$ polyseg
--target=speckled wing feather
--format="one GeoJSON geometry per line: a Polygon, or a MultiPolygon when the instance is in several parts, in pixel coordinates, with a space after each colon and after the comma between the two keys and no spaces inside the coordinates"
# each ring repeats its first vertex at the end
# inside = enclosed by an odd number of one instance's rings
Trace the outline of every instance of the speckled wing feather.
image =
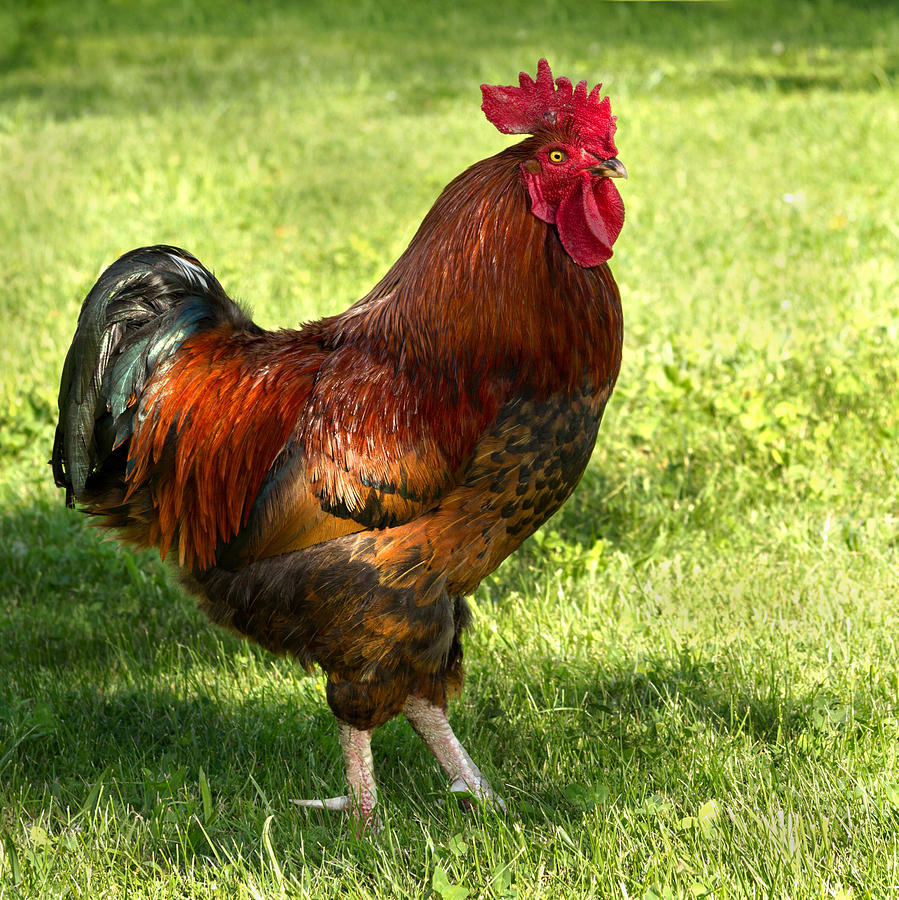
{"type": "Polygon", "coordinates": [[[191,339],[146,385],[129,454],[128,497],[152,491],[157,511],[149,540],[165,552],[176,546],[180,564],[197,571],[213,565],[234,569],[261,558],[286,553],[369,528],[384,528],[407,522],[435,504],[455,485],[486,421],[494,417],[501,398],[496,391],[460,420],[459,405],[434,416],[429,388],[390,370],[365,346],[326,347],[315,327],[299,332],[276,332],[247,337],[213,330],[191,339]]]}

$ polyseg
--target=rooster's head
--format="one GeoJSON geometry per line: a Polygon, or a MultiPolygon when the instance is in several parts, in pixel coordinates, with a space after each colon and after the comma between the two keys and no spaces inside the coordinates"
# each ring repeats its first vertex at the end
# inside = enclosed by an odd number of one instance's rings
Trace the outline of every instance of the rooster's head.
{"type": "Polygon", "coordinates": [[[623,225],[624,209],[620,195],[610,178],[627,178],[626,169],[618,159],[613,137],[616,129],[608,98],[599,99],[600,84],[588,92],[586,80],[574,85],[565,77],[554,80],[547,59],[540,59],[536,81],[522,71],[519,87],[482,85],[483,101],[482,108],[489,120],[502,132],[534,135],[533,152],[521,165],[521,179],[530,196],[532,213],[541,220],[555,226],[565,250],[576,263],[585,267],[598,265],[611,257],[613,245],[623,225]]]}

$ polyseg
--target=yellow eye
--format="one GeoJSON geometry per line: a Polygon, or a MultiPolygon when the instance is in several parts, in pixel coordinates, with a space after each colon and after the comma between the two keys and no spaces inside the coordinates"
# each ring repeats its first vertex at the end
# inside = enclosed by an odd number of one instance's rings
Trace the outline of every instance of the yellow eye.
{"type": "Polygon", "coordinates": [[[567,154],[561,149],[554,149],[548,152],[548,158],[550,162],[557,164],[564,162],[567,158],[567,154]]]}

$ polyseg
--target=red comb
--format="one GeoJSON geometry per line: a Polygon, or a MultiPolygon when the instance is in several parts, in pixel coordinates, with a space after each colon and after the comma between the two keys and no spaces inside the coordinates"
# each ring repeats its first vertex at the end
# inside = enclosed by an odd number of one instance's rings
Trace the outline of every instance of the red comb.
{"type": "Polygon", "coordinates": [[[536,81],[524,72],[520,73],[519,87],[482,85],[483,102],[482,108],[489,121],[504,133],[534,134],[548,125],[554,125],[570,118],[577,127],[582,138],[607,143],[613,148],[612,137],[615,131],[615,118],[611,114],[608,96],[600,100],[601,83],[597,85],[588,93],[586,80],[573,87],[569,79],[561,77],[554,81],[548,62],[544,57],[539,61],[536,81]]]}

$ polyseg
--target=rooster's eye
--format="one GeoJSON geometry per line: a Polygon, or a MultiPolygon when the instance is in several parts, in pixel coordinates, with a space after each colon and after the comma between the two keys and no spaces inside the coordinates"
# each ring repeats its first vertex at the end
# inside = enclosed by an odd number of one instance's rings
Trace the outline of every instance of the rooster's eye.
{"type": "Polygon", "coordinates": [[[563,162],[567,159],[567,155],[562,149],[556,149],[549,151],[548,156],[549,161],[556,164],[559,164],[563,162]]]}

